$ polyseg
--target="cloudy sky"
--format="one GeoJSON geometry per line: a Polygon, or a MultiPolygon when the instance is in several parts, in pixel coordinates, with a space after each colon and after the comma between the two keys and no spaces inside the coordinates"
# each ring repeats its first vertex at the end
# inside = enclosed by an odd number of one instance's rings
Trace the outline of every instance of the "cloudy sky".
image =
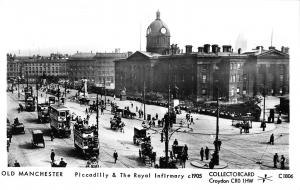
{"type": "Polygon", "coordinates": [[[271,46],[271,35],[273,30],[273,45],[279,48],[283,46],[291,46],[299,31],[299,0],[269,0],[251,1],[217,0],[213,1],[179,0],[165,1],[157,0],[52,0],[0,0],[1,14],[5,28],[4,42],[6,50],[26,55],[34,53],[46,54],[55,51],[66,53],[82,52],[91,51],[95,52],[105,51],[110,52],[119,47],[122,52],[140,50],[140,32],[141,34],[141,51],[146,49],[146,28],[155,19],[157,9],[161,11],[161,18],[169,27],[171,34],[171,43],[177,43],[182,49],[186,45],[193,45],[195,52],[197,47],[207,43],[225,45],[230,44],[235,48],[237,38],[247,40],[247,50],[251,49],[258,45],[271,46]]]}

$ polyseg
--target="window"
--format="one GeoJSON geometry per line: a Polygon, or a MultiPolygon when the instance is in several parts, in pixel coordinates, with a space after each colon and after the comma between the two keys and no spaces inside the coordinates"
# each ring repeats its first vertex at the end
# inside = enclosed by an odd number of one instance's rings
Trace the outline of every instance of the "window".
{"type": "Polygon", "coordinates": [[[240,75],[237,75],[237,80],[236,78],[237,82],[240,82],[240,75]]]}
{"type": "Polygon", "coordinates": [[[230,70],[233,70],[233,63],[231,63],[230,66],[230,70]]]}
{"type": "Polygon", "coordinates": [[[284,77],[283,76],[281,73],[280,78],[280,82],[283,82],[284,77]]]}
{"type": "Polygon", "coordinates": [[[237,94],[241,93],[240,92],[240,88],[238,86],[237,90],[237,94]]]}
{"type": "Polygon", "coordinates": [[[240,65],[241,67],[240,63],[237,63],[237,69],[240,69],[240,65]]]}
{"type": "Polygon", "coordinates": [[[202,95],[206,95],[207,91],[204,87],[202,90],[202,95]]]}
{"type": "Polygon", "coordinates": [[[202,83],[206,83],[207,76],[206,75],[202,75],[202,83]]]}

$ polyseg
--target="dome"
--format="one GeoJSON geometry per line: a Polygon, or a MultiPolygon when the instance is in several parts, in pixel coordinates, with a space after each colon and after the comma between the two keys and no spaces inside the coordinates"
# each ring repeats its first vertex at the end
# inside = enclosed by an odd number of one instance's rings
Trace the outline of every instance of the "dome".
{"type": "Polygon", "coordinates": [[[156,13],[156,20],[153,21],[148,27],[146,33],[147,31],[147,36],[157,36],[159,35],[170,36],[170,32],[168,27],[167,26],[160,18],[160,13],[158,10],[156,13]]]}

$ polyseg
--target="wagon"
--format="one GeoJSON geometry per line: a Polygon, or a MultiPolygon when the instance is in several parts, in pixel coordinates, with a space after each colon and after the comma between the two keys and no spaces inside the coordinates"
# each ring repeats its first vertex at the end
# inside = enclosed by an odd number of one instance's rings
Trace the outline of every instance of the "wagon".
{"type": "Polygon", "coordinates": [[[45,146],[45,144],[43,136],[43,132],[40,130],[33,130],[32,133],[32,145],[34,146],[38,146],[39,144],[43,144],[43,149],[45,146]]]}
{"type": "Polygon", "coordinates": [[[172,147],[172,151],[174,156],[176,160],[178,159],[182,159],[183,154],[184,150],[183,152],[184,148],[184,146],[173,145],[172,147]]]}
{"type": "Polygon", "coordinates": [[[151,142],[151,139],[149,135],[147,138],[147,129],[145,129],[141,127],[137,128],[139,127],[135,127],[134,130],[133,143],[139,145],[141,143],[147,142],[151,142]]]}
{"type": "Polygon", "coordinates": [[[14,134],[18,134],[22,133],[25,134],[24,126],[23,123],[14,123],[11,125],[12,129],[12,133],[14,134]]]}

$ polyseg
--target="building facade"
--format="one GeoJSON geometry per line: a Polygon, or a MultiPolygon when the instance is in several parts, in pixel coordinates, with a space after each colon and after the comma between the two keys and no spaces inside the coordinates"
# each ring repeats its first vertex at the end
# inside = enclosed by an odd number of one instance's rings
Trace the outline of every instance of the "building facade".
{"type": "Polygon", "coordinates": [[[169,30],[166,26],[160,19],[160,15],[158,11],[155,24],[151,23],[147,29],[147,52],[138,51],[127,58],[115,61],[116,83],[116,92],[119,93],[126,88],[127,95],[140,96],[145,89],[146,93],[159,93],[166,95],[170,89],[173,96],[182,100],[187,99],[200,102],[215,100],[219,97],[231,102],[236,102],[243,99],[248,96],[253,96],[265,93],[269,95],[281,95],[289,93],[289,55],[286,47],[280,51],[271,46],[267,51],[261,47],[257,48],[252,51],[242,53],[240,49],[235,53],[230,45],[224,45],[220,47],[216,44],[211,45],[207,44],[198,48],[198,51],[194,52],[191,45],[186,45],[184,54],[175,44],[170,46],[167,40],[163,49],[159,48],[161,43],[165,40],[153,40],[155,39],[171,37],[169,30]],[[164,27],[167,31],[165,34],[160,32],[164,27]],[[155,38],[149,35],[155,30],[155,38]]]}
{"type": "Polygon", "coordinates": [[[68,74],[67,71],[67,63],[68,55],[56,54],[52,54],[49,56],[41,56],[37,55],[22,57],[24,56],[13,56],[9,54],[7,56],[7,78],[13,78],[20,77],[20,78],[28,80],[29,83],[35,82],[38,77],[42,77],[42,76],[46,77],[48,76],[49,77],[66,78],[68,74]]]}
{"type": "Polygon", "coordinates": [[[74,82],[75,81],[79,81],[82,79],[87,79],[89,83],[93,84],[98,87],[104,87],[104,83],[107,89],[115,89],[115,65],[114,60],[128,57],[128,53],[120,53],[117,48],[116,51],[112,53],[77,53],[71,56],[69,60],[68,59],[68,64],[69,80],[74,82]]]}

